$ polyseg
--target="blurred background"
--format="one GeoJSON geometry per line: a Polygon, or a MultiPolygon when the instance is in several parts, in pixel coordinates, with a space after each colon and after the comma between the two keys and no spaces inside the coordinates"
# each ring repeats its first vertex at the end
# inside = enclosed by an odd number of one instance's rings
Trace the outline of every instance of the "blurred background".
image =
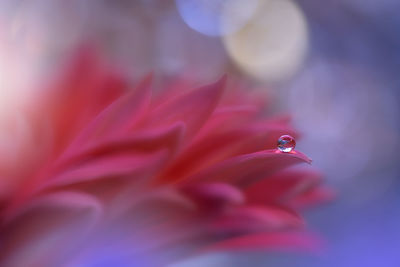
{"type": "MultiPolygon", "coordinates": [[[[272,97],[270,110],[274,113],[291,113],[295,125],[304,136],[298,143],[298,148],[314,159],[314,166],[325,172],[327,181],[338,193],[337,199],[332,203],[306,211],[309,228],[325,239],[326,249],[318,255],[259,253],[227,255],[212,255],[184,262],[178,266],[333,266],[371,266],[400,267],[400,168],[398,150],[400,146],[400,15],[400,2],[396,0],[211,0],[68,0],[37,0],[33,1],[1,0],[0,5],[0,123],[18,111],[18,107],[34,92],[31,85],[49,75],[51,69],[71,54],[79,43],[94,42],[105,54],[108,60],[125,71],[133,81],[152,70],[158,80],[184,75],[200,84],[210,82],[227,72],[232,79],[239,79],[272,97]]],[[[7,133],[0,132],[0,138],[7,138],[7,133]]]]}

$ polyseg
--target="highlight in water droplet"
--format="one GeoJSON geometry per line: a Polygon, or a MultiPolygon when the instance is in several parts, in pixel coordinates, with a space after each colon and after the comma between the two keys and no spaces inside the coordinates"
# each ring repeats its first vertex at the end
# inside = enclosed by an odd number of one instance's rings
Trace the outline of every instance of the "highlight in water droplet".
{"type": "Polygon", "coordinates": [[[296,141],[295,140],[292,136],[288,135],[282,135],[278,140],[277,145],[278,149],[282,152],[290,152],[294,149],[296,145],[296,141]]]}

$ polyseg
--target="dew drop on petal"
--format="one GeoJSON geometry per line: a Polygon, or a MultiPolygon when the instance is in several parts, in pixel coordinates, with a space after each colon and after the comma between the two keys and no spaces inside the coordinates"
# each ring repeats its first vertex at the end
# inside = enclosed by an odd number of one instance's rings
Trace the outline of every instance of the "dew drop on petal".
{"type": "Polygon", "coordinates": [[[292,136],[288,135],[282,135],[278,140],[277,145],[278,149],[282,152],[290,152],[294,149],[296,145],[296,141],[295,140],[292,136]]]}

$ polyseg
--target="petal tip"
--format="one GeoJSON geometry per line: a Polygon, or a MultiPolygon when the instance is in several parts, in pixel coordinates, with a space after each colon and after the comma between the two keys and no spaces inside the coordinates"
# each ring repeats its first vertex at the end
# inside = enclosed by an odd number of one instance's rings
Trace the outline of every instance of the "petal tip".
{"type": "Polygon", "coordinates": [[[276,148],[274,152],[277,154],[286,155],[292,155],[297,158],[301,159],[305,162],[311,165],[313,160],[301,152],[294,150],[290,152],[283,152],[276,148]]]}

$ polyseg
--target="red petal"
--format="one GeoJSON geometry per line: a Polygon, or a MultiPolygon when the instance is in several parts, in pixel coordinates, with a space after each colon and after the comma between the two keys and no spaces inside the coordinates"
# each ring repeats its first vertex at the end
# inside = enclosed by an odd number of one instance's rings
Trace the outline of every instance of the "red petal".
{"type": "Polygon", "coordinates": [[[244,104],[254,106],[258,109],[264,109],[267,107],[269,100],[265,92],[265,87],[259,90],[248,84],[242,82],[232,77],[229,84],[229,94],[224,95],[224,97],[221,102],[222,106],[240,105],[244,104]],[[253,87],[252,90],[249,90],[250,87],[253,87]]]}
{"type": "Polygon", "coordinates": [[[60,171],[60,168],[73,164],[74,162],[85,161],[98,157],[105,156],[109,156],[113,154],[124,154],[147,153],[157,151],[164,149],[168,149],[171,155],[179,148],[185,129],[184,125],[181,123],[176,123],[167,127],[158,129],[153,129],[146,131],[138,131],[133,134],[121,136],[115,136],[96,143],[94,142],[88,145],[84,145],[80,147],[71,148],[68,152],[64,153],[58,161],[57,166],[58,164],[57,170],[60,171]]]}
{"type": "Polygon", "coordinates": [[[216,181],[232,183],[237,185],[246,186],[270,175],[280,170],[299,163],[311,163],[311,160],[301,153],[296,151],[288,153],[279,152],[278,150],[267,150],[258,152],[239,156],[226,160],[211,167],[199,174],[187,179],[186,182],[209,181],[216,181]]]}
{"type": "Polygon", "coordinates": [[[186,136],[193,136],[208,118],[215,108],[219,101],[224,88],[226,78],[225,76],[213,84],[201,87],[197,89],[171,99],[168,101],[162,104],[154,110],[146,120],[146,126],[153,126],[169,124],[179,121],[183,121],[187,128],[186,136]]]}
{"type": "MultiPolygon", "coordinates": [[[[115,178],[116,175],[122,175],[123,181],[134,174],[138,177],[131,182],[141,182],[150,175],[160,171],[160,168],[166,164],[180,144],[184,129],[182,124],[177,123],[176,125],[169,125],[169,128],[155,130],[148,132],[137,133],[129,139],[121,140],[115,139],[114,142],[106,143],[102,143],[97,147],[86,148],[78,147],[61,156],[59,161],[52,166],[43,170],[42,174],[35,177],[20,190],[19,194],[16,194],[9,209],[13,209],[16,206],[20,205],[32,192],[55,186],[68,185],[80,183],[94,180],[115,178]]],[[[97,181],[93,188],[107,187],[106,185],[97,181]]],[[[117,185],[116,178],[113,183],[117,185]]],[[[148,184],[154,181],[148,180],[148,184]]],[[[109,187],[108,181],[105,181],[109,187]]]]}
{"type": "Polygon", "coordinates": [[[165,151],[161,151],[157,153],[146,155],[141,154],[125,155],[112,155],[99,158],[95,158],[88,161],[72,167],[62,172],[58,175],[54,177],[46,184],[40,187],[40,189],[57,186],[62,186],[85,182],[88,181],[108,178],[109,179],[133,178],[133,182],[141,182],[152,173],[156,172],[158,168],[165,163],[169,153],[165,151]]]}
{"type": "Polygon", "coordinates": [[[319,172],[312,170],[289,170],[274,175],[256,183],[246,189],[246,195],[249,202],[254,203],[277,203],[275,202],[284,203],[290,203],[293,199],[321,183],[321,175],[319,172]]]}
{"type": "Polygon", "coordinates": [[[291,129],[282,125],[275,125],[267,122],[261,125],[240,125],[233,127],[226,125],[221,125],[219,129],[204,136],[199,138],[182,152],[165,174],[165,177],[171,177],[168,179],[181,178],[188,175],[192,175],[198,171],[208,167],[217,162],[236,155],[251,153],[270,148],[276,147],[276,141],[281,134],[286,133],[295,134],[291,129]]]}
{"type": "Polygon", "coordinates": [[[247,125],[254,117],[259,111],[257,107],[246,105],[248,106],[240,106],[226,107],[222,108],[218,107],[214,112],[209,119],[196,136],[196,140],[202,138],[206,135],[210,135],[210,132],[213,133],[225,132],[234,129],[247,125]]]}
{"type": "Polygon", "coordinates": [[[98,115],[79,135],[70,146],[74,148],[91,139],[106,135],[124,132],[130,128],[139,118],[142,113],[148,106],[150,98],[150,85],[152,76],[148,74],[135,89],[115,101],[98,115]]]}
{"type": "Polygon", "coordinates": [[[48,117],[50,118],[56,141],[53,145],[55,145],[53,151],[57,153],[61,151],[77,131],[91,119],[93,108],[93,104],[97,102],[97,97],[93,102],[92,99],[97,96],[98,90],[105,79],[104,67],[100,64],[96,54],[91,48],[86,47],[78,51],[79,52],[67,66],[63,71],[62,75],[45,91],[46,95],[44,97],[46,101],[43,110],[40,106],[39,120],[48,117]]]}
{"type": "Polygon", "coordinates": [[[195,184],[182,187],[181,190],[183,193],[193,200],[202,208],[208,210],[217,210],[224,207],[228,205],[236,205],[240,204],[244,202],[244,198],[241,191],[234,187],[228,184],[220,183],[203,183],[201,184],[195,184]]]}

